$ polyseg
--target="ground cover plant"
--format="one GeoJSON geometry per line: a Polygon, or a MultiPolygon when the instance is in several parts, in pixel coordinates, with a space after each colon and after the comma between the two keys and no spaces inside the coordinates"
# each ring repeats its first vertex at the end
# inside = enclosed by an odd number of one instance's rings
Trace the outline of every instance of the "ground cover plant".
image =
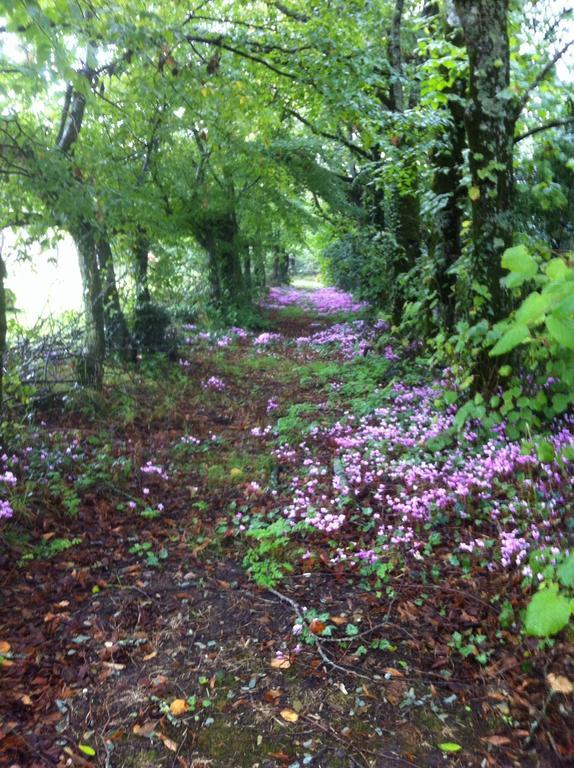
{"type": "Polygon", "coordinates": [[[381,766],[561,766],[574,761],[574,315],[573,10],[565,0],[296,0],[161,1],[0,0],[0,767],[201,768],[377,768],[381,766]]]}
{"type": "Polygon", "coordinates": [[[75,402],[66,413],[45,413],[43,426],[15,431],[12,453],[3,455],[4,538],[3,680],[8,683],[2,740],[8,757],[29,764],[170,765],[176,755],[182,765],[250,765],[262,759],[269,765],[427,764],[549,764],[570,745],[564,724],[569,715],[571,559],[568,540],[574,422],[564,413],[545,434],[509,440],[503,421],[486,427],[475,419],[457,426],[451,374],[432,368],[382,322],[339,317],[351,301],[346,295],[338,306],[325,290],[333,320],[308,312],[309,304],[324,306],[321,293],[289,289],[290,303],[299,295],[307,325],[272,307],[272,330],[209,332],[186,327],[168,396],[175,399],[172,421],[158,419],[149,411],[155,377],[143,373],[133,380],[134,416],[119,427],[114,403],[100,407],[101,427],[75,402]],[[258,359],[256,388],[243,374],[258,359]]]}

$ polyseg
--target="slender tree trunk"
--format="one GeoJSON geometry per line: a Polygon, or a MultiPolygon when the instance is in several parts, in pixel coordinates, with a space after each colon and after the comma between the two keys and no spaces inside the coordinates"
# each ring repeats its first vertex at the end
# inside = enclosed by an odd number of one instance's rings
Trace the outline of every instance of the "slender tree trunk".
{"type": "MultiPolygon", "coordinates": [[[[394,212],[394,233],[399,247],[394,259],[393,272],[395,288],[392,305],[393,323],[398,324],[401,320],[406,300],[405,289],[398,279],[414,267],[421,252],[421,238],[420,205],[418,190],[418,172],[414,158],[410,159],[412,153],[408,153],[401,161],[406,182],[402,189],[398,184],[393,186],[392,193],[393,199],[390,205],[394,212]]],[[[405,97],[403,83],[403,65],[401,35],[404,0],[396,0],[388,46],[389,60],[392,72],[390,101],[392,112],[403,113],[405,106],[405,97]]],[[[404,136],[395,136],[395,141],[399,146],[409,140],[404,136]]]]}
{"type": "Polygon", "coordinates": [[[4,363],[6,351],[7,323],[6,298],[4,282],[6,277],[6,270],[4,261],[0,252],[0,414],[3,410],[3,397],[4,391],[3,387],[4,381],[4,363]]]}
{"type": "Polygon", "coordinates": [[[490,297],[487,301],[478,293],[475,297],[475,314],[492,322],[502,319],[509,309],[508,297],[500,282],[503,275],[501,264],[502,253],[511,244],[512,234],[513,174],[513,157],[514,129],[517,112],[510,90],[510,53],[507,27],[508,17],[508,0],[454,0],[464,33],[469,63],[470,91],[465,120],[469,151],[469,161],[472,185],[470,191],[472,210],[472,258],[471,277],[475,283],[487,289],[490,297]]]}
{"type": "MultiPolygon", "coordinates": [[[[467,88],[467,80],[458,78],[443,93],[448,97],[448,109],[449,122],[443,133],[438,137],[436,148],[432,154],[431,163],[435,170],[432,183],[432,189],[435,195],[443,201],[442,206],[435,219],[430,238],[430,251],[435,270],[435,277],[441,313],[441,324],[449,333],[453,330],[455,322],[456,299],[455,294],[456,276],[451,270],[462,255],[461,227],[466,195],[462,183],[464,160],[463,154],[466,147],[466,137],[464,123],[465,112],[463,102],[467,88]]],[[[446,34],[458,45],[463,43],[461,30],[454,27],[457,22],[448,1],[447,6],[447,16],[445,20],[438,20],[442,34],[446,34]]],[[[429,8],[429,14],[438,16],[439,10],[434,5],[429,8]]]]}
{"type": "Polygon", "coordinates": [[[289,273],[290,260],[287,251],[278,245],[274,250],[273,255],[273,269],[272,273],[273,277],[273,284],[279,286],[284,285],[288,285],[290,280],[289,273]]]}
{"type": "Polygon", "coordinates": [[[79,373],[80,382],[101,390],[103,383],[103,369],[106,343],[105,339],[104,296],[98,260],[97,243],[93,226],[88,222],[80,222],[71,233],[75,242],[78,252],[80,269],[83,283],[86,331],[85,336],[84,356],[79,373]]]}
{"type": "Polygon", "coordinates": [[[134,248],[135,284],[136,282],[136,300],[137,304],[147,304],[151,301],[148,282],[148,261],[150,246],[149,240],[144,230],[138,226],[134,248]]]}
{"type": "Polygon", "coordinates": [[[107,345],[108,349],[118,353],[123,360],[133,359],[133,346],[128,326],[121,305],[116,282],[111,246],[105,233],[98,233],[96,241],[99,265],[103,287],[103,306],[107,345]]]}

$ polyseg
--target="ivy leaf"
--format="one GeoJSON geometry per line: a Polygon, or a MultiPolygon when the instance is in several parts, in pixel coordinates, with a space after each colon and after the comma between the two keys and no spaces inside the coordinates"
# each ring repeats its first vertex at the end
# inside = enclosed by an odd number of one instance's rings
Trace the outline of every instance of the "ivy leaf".
{"type": "Polygon", "coordinates": [[[528,635],[539,637],[550,637],[561,631],[568,623],[570,615],[570,606],[569,601],[555,590],[546,588],[539,591],[532,599],[527,608],[525,620],[525,630],[528,635]]]}

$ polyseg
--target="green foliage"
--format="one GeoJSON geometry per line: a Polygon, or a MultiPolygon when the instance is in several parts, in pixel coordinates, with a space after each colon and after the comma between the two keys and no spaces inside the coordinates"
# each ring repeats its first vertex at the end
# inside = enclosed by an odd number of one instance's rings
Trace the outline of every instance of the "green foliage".
{"type": "Polygon", "coordinates": [[[247,531],[247,536],[255,540],[257,544],[248,550],[243,559],[244,565],[255,582],[260,586],[272,588],[282,581],[286,574],[293,570],[293,566],[288,561],[288,549],[291,543],[293,528],[285,519],[280,518],[269,524],[259,520],[254,520],[247,531]]]}
{"type": "Polygon", "coordinates": [[[543,638],[550,637],[558,633],[568,624],[571,613],[571,601],[557,591],[557,586],[549,585],[535,594],[528,606],[525,618],[525,630],[527,634],[543,638]]]}

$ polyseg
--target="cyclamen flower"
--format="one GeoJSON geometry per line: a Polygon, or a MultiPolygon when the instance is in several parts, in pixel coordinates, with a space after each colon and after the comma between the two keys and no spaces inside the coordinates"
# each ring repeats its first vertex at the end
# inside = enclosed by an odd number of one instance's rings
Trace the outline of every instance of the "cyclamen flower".
{"type": "Polygon", "coordinates": [[[13,510],[9,502],[5,500],[0,500],[0,519],[4,518],[5,519],[10,519],[13,515],[13,510]]]}
{"type": "Polygon", "coordinates": [[[222,379],[215,376],[211,376],[206,380],[203,381],[201,385],[203,389],[208,390],[212,390],[221,392],[225,390],[226,386],[222,379]]]}
{"type": "Polygon", "coordinates": [[[268,400],[266,409],[267,413],[269,413],[279,408],[279,405],[277,401],[274,397],[273,397],[268,400]]]}

